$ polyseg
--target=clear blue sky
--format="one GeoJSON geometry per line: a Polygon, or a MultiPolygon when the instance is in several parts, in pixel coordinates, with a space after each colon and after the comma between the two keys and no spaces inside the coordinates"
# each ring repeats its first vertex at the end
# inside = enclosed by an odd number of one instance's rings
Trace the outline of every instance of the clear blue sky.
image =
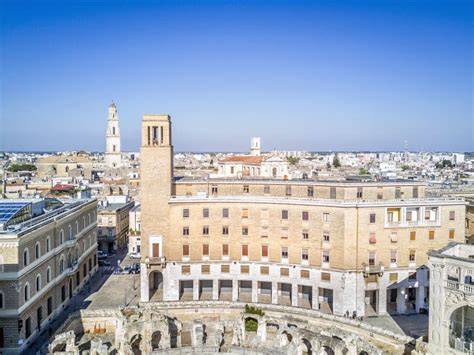
{"type": "Polygon", "coordinates": [[[261,136],[263,149],[326,150],[402,150],[406,139],[410,150],[437,150],[474,151],[473,94],[473,0],[432,0],[222,1],[121,1],[41,1],[1,0],[1,85],[0,150],[104,150],[107,108],[113,98],[118,106],[123,150],[139,150],[141,114],[146,113],[167,113],[172,115],[175,151],[248,151],[251,136],[261,136]]]}

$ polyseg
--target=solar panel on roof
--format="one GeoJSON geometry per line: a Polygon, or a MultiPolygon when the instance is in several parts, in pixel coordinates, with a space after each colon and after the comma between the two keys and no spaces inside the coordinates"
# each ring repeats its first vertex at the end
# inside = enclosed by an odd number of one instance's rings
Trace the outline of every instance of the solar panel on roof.
{"type": "Polygon", "coordinates": [[[16,202],[4,201],[0,201],[0,221],[7,221],[12,217],[19,211],[24,207],[28,205],[31,202],[16,202]]]}

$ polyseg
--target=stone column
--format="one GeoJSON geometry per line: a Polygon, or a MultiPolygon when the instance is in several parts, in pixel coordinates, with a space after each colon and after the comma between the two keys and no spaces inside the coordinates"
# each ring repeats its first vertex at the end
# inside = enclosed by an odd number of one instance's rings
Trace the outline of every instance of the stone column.
{"type": "Polygon", "coordinates": [[[258,325],[257,334],[260,338],[260,341],[265,342],[267,339],[267,335],[266,322],[264,318],[262,317],[261,316],[258,320],[258,325]]]}
{"type": "Polygon", "coordinates": [[[380,287],[378,293],[378,314],[381,315],[386,315],[387,313],[387,288],[383,287],[380,287]]]}
{"type": "Polygon", "coordinates": [[[416,311],[417,313],[421,310],[419,309],[424,307],[425,289],[424,285],[421,283],[420,282],[416,292],[416,311]]]}
{"type": "Polygon", "coordinates": [[[216,300],[215,301],[219,300],[219,280],[212,280],[213,284],[212,293],[212,300],[216,300]]]}
{"type": "Polygon", "coordinates": [[[319,289],[318,287],[313,285],[312,288],[312,309],[319,309],[319,289]]]}
{"type": "Polygon", "coordinates": [[[149,300],[149,292],[150,294],[149,287],[149,281],[147,265],[146,263],[141,263],[140,268],[140,296],[141,302],[148,302],[149,300]]]}
{"type": "Polygon", "coordinates": [[[292,284],[291,302],[291,305],[295,307],[299,306],[298,305],[298,284],[292,284]]]}
{"type": "Polygon", "coordinates": [[[403,287],[397,289],[397,312],[400,314],[405,314],[406,310],[406,299],[405,301],[406,293],[406,289],[403,287]]]}
{"type": "Polygon", "coordinates": [[[199,300],[199,280],[195,280],[197,279],[193,280],[193,301],[195,301],[199,300]]]}
{"type": "Polygon", "coordinates": [[[278,283],[276,282],[272,282],[271,285],[271,303],[274,304],[278,304],[278,283]]]}
{"type": "Polygon", "coordinates": [[[252,301],[253,303],[257,303],[258,301],[258,281],[254,280],[252,280],[252,301]]]}
{"type": "Polygon", "coordinates": [[[232,301],[234,302],[238,301],[239,287],[238,283],[240,282],[237,280],[232,280],[232,301]]]}

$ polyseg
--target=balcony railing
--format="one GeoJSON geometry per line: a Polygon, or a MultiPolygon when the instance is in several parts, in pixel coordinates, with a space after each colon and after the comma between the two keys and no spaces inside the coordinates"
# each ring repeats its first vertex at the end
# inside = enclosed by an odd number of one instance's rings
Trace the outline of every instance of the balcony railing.
{"type": "Polygon", "coordinates": [[[448,289],[457,290],[467,294],[474,294],[474,285],[461,283],[454,281],[448,280],[446,284],[446,286],[448,289]]]}
{"type": "Polygon", "coordinates": [[[384,264],[382,263],[380,263],[376,265],[369,265],[365,264],[361,265],[363,266],[364,273],[369,274],[383,274],[384,270],[384,264]]]}
{"type": "Polygon", "coordinates": [[[166,257],[162,256],[160,257],[147,257],[146,259],[146,263],[150,265],[160,265],[164,267],[166,264],[166,257]]]}

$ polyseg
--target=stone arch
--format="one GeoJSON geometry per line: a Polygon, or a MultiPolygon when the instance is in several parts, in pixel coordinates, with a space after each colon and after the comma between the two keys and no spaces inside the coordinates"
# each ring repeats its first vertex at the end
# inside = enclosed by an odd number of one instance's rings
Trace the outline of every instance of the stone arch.
{"type": "Polygon", "coordinates": [[[335,353],[333,349],[329,346],[328,345],[324,345],[322,348],[322,354],[327,355],[334,355],[335,353]]]}
{"type": "Polygon", "coordinates": [[[130,340],[130,346],[133,354],[136,355],[141,355],[142,353],[141,346],[142,338],[141,334],[136,334],[132,336],[130,340]]]}
{"type": "Polygon", "coordinates": [[[149,278],[149,299],[155,301],[161,301],[163,298],[163,275],[160,271],[156,270],[150,272],[148,276],[149,278]]]}
{"type": "Polygon", "coordinates": [[[289,331],[283,330],[280,335],[280,346],[286,346],[290,344],[293,340],[293,336],[288,332],[289,331]]]}
{"type": "Polygon", "coordinates": [[[310,341],[305,338],[301,338],[300,341],[300,343],[298,349],[298,354],[303,355],[312,355],[313,353],[313,349],[311,344],[310,341]]]}
{"type": "Polygon", "coordinates": [[[155,350],[160,348],[160,344],[162,336],[162,335],[161,331],[156,331],[152,333],[151,338],[151,346],[152,350],[155,350]]]}

